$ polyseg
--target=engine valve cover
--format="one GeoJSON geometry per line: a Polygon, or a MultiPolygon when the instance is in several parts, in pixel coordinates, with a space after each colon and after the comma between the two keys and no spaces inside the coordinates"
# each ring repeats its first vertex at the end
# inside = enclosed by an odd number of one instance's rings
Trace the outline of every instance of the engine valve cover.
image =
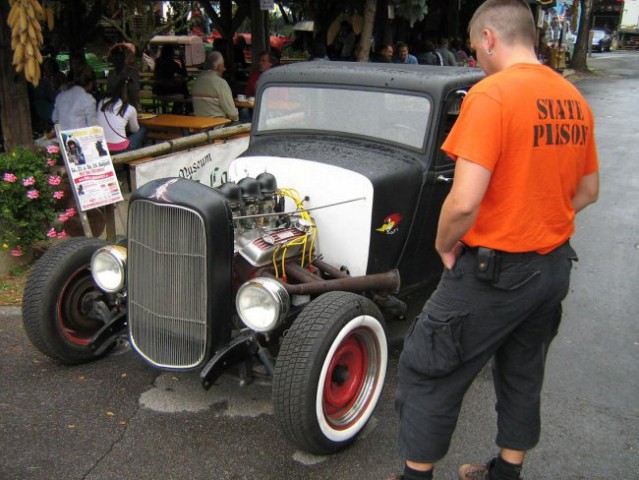
{"type": "Polygon", "coordinates": [[[270,264],[273,260],[273,255],[276,250],[280,249],[275,258],[280,259],[281,255],[285,250],[287,257],[295,255],[301,251],[304,245],[301,241],[297,244],[291,245],[285,249],[284,245],[308,234],[296,228],[292,227],[270,232],[250,242],[240,249],[239,253],[253,266],[261,267],[270,264]]]}

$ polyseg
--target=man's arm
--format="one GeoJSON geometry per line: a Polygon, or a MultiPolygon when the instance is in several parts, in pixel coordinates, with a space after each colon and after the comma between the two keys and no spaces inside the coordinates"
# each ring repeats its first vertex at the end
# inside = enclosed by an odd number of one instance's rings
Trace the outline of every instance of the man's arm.
{"type": "Polygon", "coordinates": [[[576,213],[580,211],[587,206],[597,201],[599,194],[599,172],[597,170],[591,174],[582,177],[577,189],[576,193],[572,200],[572,203],[576,213]]]}
{"type": "Polygon", "coordinates": [[[222,86],[222,90],[220,93],[220,106],[229,119],[233,121],[238,121],[239,117],[239,113],[237,108],[235,106],[231,90],[228,84],[222,86]]]}
{"type": "Polygon", "coordinates": [[[491,171],[471,161],[458,157],[456,164],[453,186],[442,207],[435,246],[442,259],[445,267],[449,269],[453,267],[457,256],[456,246],[458,242],[474,222],[483,198],[491,178],[491,171]]]}

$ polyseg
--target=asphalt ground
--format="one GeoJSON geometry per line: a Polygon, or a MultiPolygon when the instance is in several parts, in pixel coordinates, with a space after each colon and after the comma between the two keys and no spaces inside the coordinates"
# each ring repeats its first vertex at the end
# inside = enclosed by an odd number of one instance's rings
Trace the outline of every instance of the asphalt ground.
{"type": "MultiPolygon", "coordinates": [[[[285,439],[274,418],[268,383],[258,382],[242,387],[226,376],[208,392],[200,387],[196,373],[165,373],[152,368],[129,350],[121,350],[101,361],[74,367],[59,366],[32,348],[24,333],[18,307],[0,307],[0,480],[64,480],[345,479],[382,479],[401,468],[401,460],[396,453],[397,419],[393,409],[398,349],[394,347],[382,400],[365,431],[351,447],[333,456],[314,456],[303,453],[285,439]]],[[[589,64],[599,73],[576,83],[595,111],[602,183],[600,202],[579,215],[573,243],[581,258],[573,270],[571,292],[565,303],[561,330],[550,351],[542,405],[543,430],[540,444],[529,454],[522,476],[527,480],[639,479],[639,322],[639,157],[636,146],[639,130],[635,109],[639,103],[639,54],[617,52],[594,55],[589,64]]],[[[495,426],[494,399],[490,371],[485,369],[468,392],[449,454],[437,467],[435,479],[452,479],[459,463],[485,461],[494,451],[495,426]]],[[[402,334],[396,330],[394,346],[402,334]]]]}

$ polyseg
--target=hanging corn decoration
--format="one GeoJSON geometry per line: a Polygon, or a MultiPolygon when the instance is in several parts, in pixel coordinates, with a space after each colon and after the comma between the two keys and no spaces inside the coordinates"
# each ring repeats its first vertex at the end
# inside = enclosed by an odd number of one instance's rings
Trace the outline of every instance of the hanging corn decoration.
{"type": "Polygon", "coordinates": [[[42,60],[40,49],[43,43],[43,37],[40,22],[45,20],[47,16],[41,4],[36,0],[10,0],[11,8],[7,22],[12,31],[11,46],[14,53],[12,63],[15,67],[17,72],[23,72],[27,81],[37,86],[40,80],[40,64],[42,60]]]}

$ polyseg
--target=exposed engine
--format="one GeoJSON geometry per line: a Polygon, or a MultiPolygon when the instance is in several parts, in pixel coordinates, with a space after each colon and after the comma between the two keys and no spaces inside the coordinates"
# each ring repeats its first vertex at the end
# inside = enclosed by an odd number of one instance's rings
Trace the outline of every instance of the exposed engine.
{"type": "Polygon", "coordinates": [[[303,204],[304,200],[296,190],[288,188],[278,189],[276,177],[269,173],[261,173],[256,178],[246,177],[237,182],[227,182],[216,189],[227,199],[231,208],[234,222],[234,243],[235,253],[240,255],[254,267],[264,267],[272,264],[276,276],[285,276],[285,260],[301,256],[300,263],[305,267],[312,259],[316,233],[316,227],[309,213],[304,210],[303,204]],[[295,204],[295,210],[285,211],[287,197],[295,204]]]}

